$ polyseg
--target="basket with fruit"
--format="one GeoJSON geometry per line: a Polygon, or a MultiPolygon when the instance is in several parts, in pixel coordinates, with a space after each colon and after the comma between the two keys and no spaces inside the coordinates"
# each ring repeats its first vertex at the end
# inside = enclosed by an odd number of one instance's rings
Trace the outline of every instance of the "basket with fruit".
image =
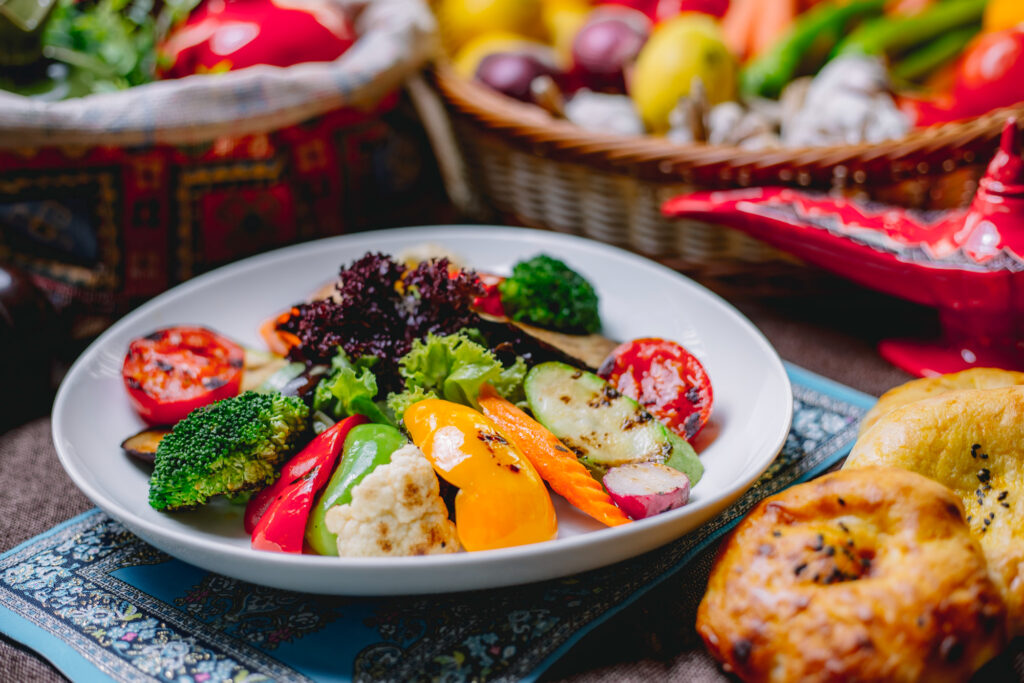
{"type": "Polygon", "coordinates": [[[453,163],[474,197],[512,221],[585,235],[631,247],[694,272],[780,258],[779,253],[746,237],[693,221],[663,218],[659,207],[666,198],[692,190],[784,184],[822,189],[930,210],[967,204],[1008,114],[1024,112],[1024,5],[1012,0],[612,0],[442,0],[435,5],[447,56],[435,70],[435,82],[451,116],[461,154],[453,163]]]}

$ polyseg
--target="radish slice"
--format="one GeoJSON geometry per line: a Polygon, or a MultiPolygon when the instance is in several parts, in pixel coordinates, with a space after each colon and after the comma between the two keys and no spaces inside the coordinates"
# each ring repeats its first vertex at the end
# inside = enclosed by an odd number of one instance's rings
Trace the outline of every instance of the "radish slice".
{"type": "Polygon", "coordinates": [[[679,471],[658,463],[645,462],[618,466],[609,469],[603,479],[604,485],[615,504],[634,520],[646,518],[685,505],[689,498],[690,481],[686,475],[679,471]]]}

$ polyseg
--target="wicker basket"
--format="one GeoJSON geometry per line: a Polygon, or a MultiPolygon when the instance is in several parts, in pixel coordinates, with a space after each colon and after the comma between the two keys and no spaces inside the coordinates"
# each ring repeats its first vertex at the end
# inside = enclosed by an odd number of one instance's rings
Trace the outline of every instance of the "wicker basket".
{"type": "Polygon", "coordinates": [[[834,191],[916,208],[939,209],[967,204],[1008,115],[1024,115],[1024,105],[999,110],[974,120],[916,131],[903,139],[883,143],[763,151],[699,144],[681,145],[656,137],[636,137],[589,132],[531,105],[518,102],[456,75],[449,65],[439,64],[434,71],[434,82],[449,115],[460,159],[448,164],[449,186],[457,185],[452,198],[471,214],[491,210],[507,221],[582,235],[636,250],[691,273],[721,275],[749,263],[787,261],[783,254],[742,234],[706,224],[665,219],[659,211],[663,201],[678,194],[701,189],[730,189],[754,185],[781,184],[834,191]]]}

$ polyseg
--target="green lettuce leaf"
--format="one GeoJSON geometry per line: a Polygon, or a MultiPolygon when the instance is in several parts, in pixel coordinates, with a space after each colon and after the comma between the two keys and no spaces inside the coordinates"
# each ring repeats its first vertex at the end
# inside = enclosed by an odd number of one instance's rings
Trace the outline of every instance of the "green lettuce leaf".
{"type": "Polygon", "coordinates": [[[371,368],[378,360],[371,356],[361,357],[352,362],[340,347],[332,360],[332,368],[329,374],[318,383],[314,391],[313,409],[322,411],[337,420],[356,414],[364,415],[373,422],[385,424],[394,424],[375,401],[378,391],[376,379],[371,368]]]}
{"type": "Polygon", "coordinates": [[[491,383],[501,395],[515,402],[525,397],[522,384],[527,370],[525,361],[518,357],[512,366],[505,368],[491,351],[474,340],[474,331],[463,330],[455,334],[444,336],[429,334],[426,339],[414,341],[412,349],[399,361],[399,371],[405,382],[405,391],[388,396],[388,407],[399,420],[407,407],[416,401],[428,398],[440,398],[479,409],[477,398],[483,383],[491,383]]]}
{"type": "Polygon", "coordinates": [[[387,406],[390,411],[399,421],[404,414],[407,408],[419,401],[432,398],[440,398],[435,392],[417,386],[399,393],[390,393],[387,399],[387,406]]]}
{"type": "Polygon", "coordinates": [[[497,392],[503,397],[521,407],[526,407],[526,398],[524,386],[524,380],[528,370],[525,360],[518,355],[513,365],[507,368],[503,368],[498,378],[492,384],[497,392]]]}

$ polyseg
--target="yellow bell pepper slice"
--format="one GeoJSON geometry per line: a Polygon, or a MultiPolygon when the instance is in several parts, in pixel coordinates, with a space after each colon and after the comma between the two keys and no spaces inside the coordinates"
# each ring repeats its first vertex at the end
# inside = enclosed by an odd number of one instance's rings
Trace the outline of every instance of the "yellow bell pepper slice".
{"type": "Polygon", "coordinates": [[[455,499],[456,528],[462,546],[470,551],[508,547],[550,540],[557,536],[557,522],[553,505],[545,485],[532,465],[500,432],[491,420],[469,407],[438,399],[426,399],[407,408],[403,420],[413,441],[424,453],[439,476],[460,489],[455,499]]]}

